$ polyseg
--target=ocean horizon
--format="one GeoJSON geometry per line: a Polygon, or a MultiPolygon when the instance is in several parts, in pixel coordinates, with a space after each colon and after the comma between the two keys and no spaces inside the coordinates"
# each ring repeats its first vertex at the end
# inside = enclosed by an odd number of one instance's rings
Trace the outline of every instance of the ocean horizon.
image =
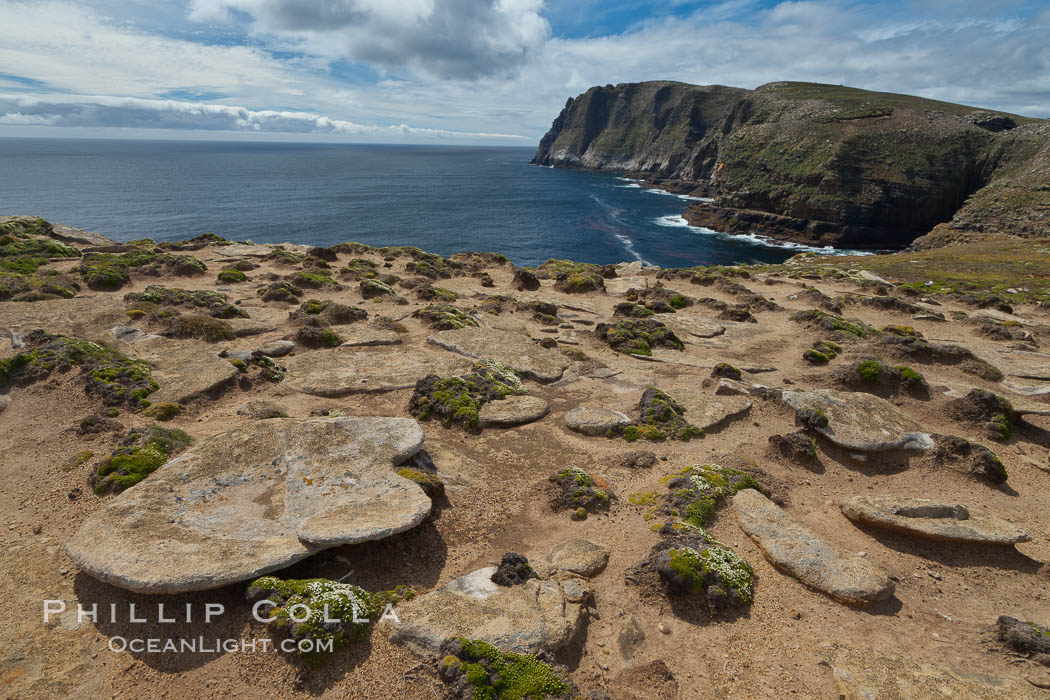
{"type": "Polygon", "coordinates": [[[352,240],[373,245],[410,245],[444,255],[469,250],[501,252],[518,265],[535,265],[554,257],[601,264],[638,261],[663,267],[781,261],[810,247],[776,245],[756,237],[732,236],[688,225],[682,215],[690,200],[614,174],[531,166],[532,147],[349,144],[284,142],[4,138],[0,142],[0,211],[6,214],[31,214],[124,241],[150,237],[158,241],[182,239],[209,232],[235,240],[323,245],[352,240]]]}

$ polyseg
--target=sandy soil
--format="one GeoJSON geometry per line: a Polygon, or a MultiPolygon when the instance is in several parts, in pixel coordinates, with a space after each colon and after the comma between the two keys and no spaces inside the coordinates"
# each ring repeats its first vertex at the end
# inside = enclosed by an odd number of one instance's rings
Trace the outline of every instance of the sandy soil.
{"type": "MultiPolygon", "coordinates": [[[[809,281],[770,277],[740,281],[784,308],[756,313],[759,324],[706,341],[691,337],[684,353],[660,352],[661,363],[615,354],[579,322],[576,347],[618,373],[614,377],[543,386],[528,381],[530,392],[550,400],[550,414],[533,424],[472,434],[425,421],[426,445],[448,487],[448,504],[417,529],[379,542],[325,551],[285,572],[290,576],[343,576],[371,590],[405,584],[420,594],[514,551],[538,558],[561,540],[583,536],[613,548],[607,569],[592,581],[597,605],[577,643],[560,657],[580,689],[603,689],[613,698],[847,697],[833,661],[845,650],[875,667],[878,656],[1001,679],[1017,694],[1047,694],[1022,680],[1041,668],[1007,653],[994,638],[998,615],[1050,621],[1046,561],[1050,561],[1048,444],[1034,431],[1019,430],[1007,443],[991,445],[1009,470],[1008,486],[996,487],[925,458],[857,464],[818,440],[819,463],[807,469],[784,459],[769,447],[768,437],[796,430],[794,413],[781,403],[756,398],[750,414],[694,441],[639,445],[571,433],[561,419],[569,409],[586,404],[633,412],[641,392],[650,382],[675,395],[714,394],[709,368],[719,361],[777,368],[744,378],[769,386],[832,387],[830,373],[863,350],[853,343],[826,369],[803,363],[800,354],[821,336],[788,320],[791,311],[813,307],[809,301],[790,298],[810,283],[832,296],[860,291],[852,281],[809,281]],[[623,577],[658,539],[641,509],[626,500],[635,491],[663,491],[658,477],[726,455],[751,461],[774,477],[789,513],[824,538],[848,550],[862,553],[897,579],[895,598],[865,611],[848,608],[772,569],[724,507],[709,529],[753,566],[757,577],[754,604],[739,617],[684,620],[623,577]],[[988,549],[932,543],[855,527],[840,514],[836,503],[855,494],[896,494],[944,499],[969,505],[974,512],[1000,515],[1029,530],[1034,541],[1012,548],[988,549]],[[550,473],[571,466],[603,474],[619,496],[609,513],[578,522],[550,510],[544,490],[550,473]],[[616,637],[633,615],[646,636],[633,662],[622,659],[616,637]],[[623,451],[651,449],[661,460],[650,470],[629,470],[619,465],[623,451]],[[656,660],[663,661],[673,678],[654,671],[656,660]]],[[[12,404],[0,414],[0,518],[5,540],[0,555],[0,595],[7,609],[0,631],[0,695],[7,697],[253,697],[440,698],[444,687],[423,660],[389,643],[383,626],[317,671],[281,653],[149,654],[111,651],[107,643],[115,637],[269,637],[268,631],[251,620],[241,584],[203,593],[162,597],[177,608],[219,601],[228,611],[218,623],[132,624],[125,619],[128,602],[153,611],[160,597],[135,595],[75,572],[62,546],[103,499],[87,483],[92,469],[119,442],[119,435],[77,436],[78,420],[99,409],[72,373],[8,392],[12,404]],[[123,620],[79,624],[71,612],[43,623],[44,599],[118,604],[123,620]],[[97,457],[73,467],[70,458],[87,448],[97,457]]],[[[298,393],[282,383],[239,388],[191,404],[169,424],[202,438],[247,420],[235,412],[246,399],[271,399],[297,418],[323,408],[341,408],[351,415],[406,416],[410,390],[329,400],[298,393]]],[[[435,283],[460,293],[463,309],[480,305],[479,293],[499,293],[588,308],[561,312],[579,319],[607,321],[620,297],[601,293],[565,296],[545,284],[538,292],[514,292],[510,265],[490,268],[496,289],[481,289],[477,278],[457,277],[435,283]]],[[[948,366],[916,365],[935,389],[928,401],[903,396],[892,401],[929,430],[988,442],[986,436],[947,417],[940,384],[1005,389],[948,366]]],[[[262,304],[255,293],[267,272],[290,273],[266,264],[227,292],[254,316],[280,321],[276,331],[215,346],[249,350],[269,340],[292,336],[285,304],[262,304]]],[[[892,323],[912,324],[929,338],[954,340],[975,349],[1007,346],[978,336],[967,322],[932,323],[852,304],[845,313],[877,327],[892,323]]],[[[352,282],[342,291],[307,290],[306,298],[333,299],[399,319],[424,303],[365,302],[352,282]]],[[[154,283],[193,289],[215,288],[216,248],[195,252],[210,268],[206,277],[162,280],[138,278],[118,296],[154,283]]],[[[364,353],[412,353],[432,331],[409,317],[402,347],[363,349],[364,353]]],[[[510,310],[482,321],[543,336],[531,315],[510,310]]],[[[675,281],[666,286],[694,297],[732,298],[713,288],[675,281]]],[[[1021,307],[1017,313],[1041,324],[1050,322],[1047,311],[1021,307]]],[[[717,312],[696,305],[679,314],[712,320],[717,312]]],[[[125,411],[118,419],[129,429],[150,421],[125,411]]],[[[919,686],[904,684],[893,697],[913,695],[919,686]]],[[[407,277],[401,257],[387,271],[407,277]]],[[[1050,429],[1050,419],[1032,417],[1031,424],[1050,429]]],[[[946,303],[944,312],[972,310],[946,303]]],[[[0,357],[15,353],[5,342],[0,357]]]]}

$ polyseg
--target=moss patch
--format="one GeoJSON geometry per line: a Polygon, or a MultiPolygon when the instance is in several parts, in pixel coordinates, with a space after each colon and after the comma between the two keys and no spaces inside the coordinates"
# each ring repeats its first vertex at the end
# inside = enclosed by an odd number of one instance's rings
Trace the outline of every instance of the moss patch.
{"type": "Polygon", "coordinates": [[[413,312],[412,316],[419,319],[435,330],[452,330],[478,326],[478,321],[461,309],[450,304],[427,305],[429,306],[413,312]]]}
{"type": "Polygon", "coordinates": [[[682,341],[663,323],[654,319],[626,319],[615,324],[599,323],[595,330],[596,334],[618,352],[647,356],[651,356],[653,347],[664,347],[680,351],[684,349],[682,341]]]}
{"type": "Polygon", "coordinates": [[[15,382],[26,384],[45,378],[55,371],[63,372],[73,367],[79,367],[87,392],[101,398],[104,404],[112,406],[127,405],[136,408],[147,405],[146,397],[159,388],[151,376],[149,365],[145,361],[131,359],[118,352],[79,338],[48,334],[36,329],[22,338],[27,349],[18,355],[0,360],[0,384],[15,382]]]}
{"type": "Polygon", "coordinates": [[[567,698],[572,696],[573,688],[566,674],[533,655],[503,652],[487,642],[456,637],[442,645],[443,658],[439,663],[439,674],[446,682],[456,686],[465,685],[473,700],[529,700],[547,698],[567,698]]]}
{"type": "Polygon", "coordinates": [[[147,428],[141,428],[130,431],[120,447],[98,465],[92,479],[94,490],[98,493],[123,490],[138,483],[189,445],[193,441],[184,431],[152,425],[147,428]]]}
{"type": "Polygon", "coordinates": [[[481,406],[490,401],[503,399],[510,395],[520,395],[528,392],[520,378],[513,370],[491,360],[482,360],[475,364],[468,375],[445,378],[432,374],[417,381],[414,392],[409,404],[409,412],[419,420],[439,419],[447,427],[458,423],[471,431],[479,430],[479,415],[481,406]]]}

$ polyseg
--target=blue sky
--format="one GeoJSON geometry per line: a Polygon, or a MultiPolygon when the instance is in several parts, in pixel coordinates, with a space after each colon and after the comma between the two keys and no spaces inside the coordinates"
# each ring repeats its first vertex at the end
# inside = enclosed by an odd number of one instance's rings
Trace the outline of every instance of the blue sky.
{"type": "Polygon", "coordinates": [[[635,0],[271,0],[110,0],[0,0],[0,27],[20,40],[0,45],[0,135],[40,135],[274,139],[534,145],[566,100],[593,85],[654,79],[753,87],[775,80],[809,80],[914,94],[1050,118],[1050,5],[1048,1],[897,0],[892,2],[737,0],[643,2],[635,0]]]}

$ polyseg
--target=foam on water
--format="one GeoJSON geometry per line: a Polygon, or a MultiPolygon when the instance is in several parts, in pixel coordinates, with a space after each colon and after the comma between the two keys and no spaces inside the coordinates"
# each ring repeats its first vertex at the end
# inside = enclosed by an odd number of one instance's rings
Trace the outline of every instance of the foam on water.
{"type": "Polygon", "coordinates": [[[728,240],[738,241],[758,246],[789,249],[801,252],[813,252],[824,255],[837,256],[853,256],[874,255],[875,252],[843,249],[837,249],[831,246],[818,247],[787,241],[780,241],[755,234],[731,234],[717,231],[704,227],[690,225],[682,215],[668,215],[655,218],[654,223],[661,226],[676,228],[684,228],[699,234],[718,237],[728,240]]]}

